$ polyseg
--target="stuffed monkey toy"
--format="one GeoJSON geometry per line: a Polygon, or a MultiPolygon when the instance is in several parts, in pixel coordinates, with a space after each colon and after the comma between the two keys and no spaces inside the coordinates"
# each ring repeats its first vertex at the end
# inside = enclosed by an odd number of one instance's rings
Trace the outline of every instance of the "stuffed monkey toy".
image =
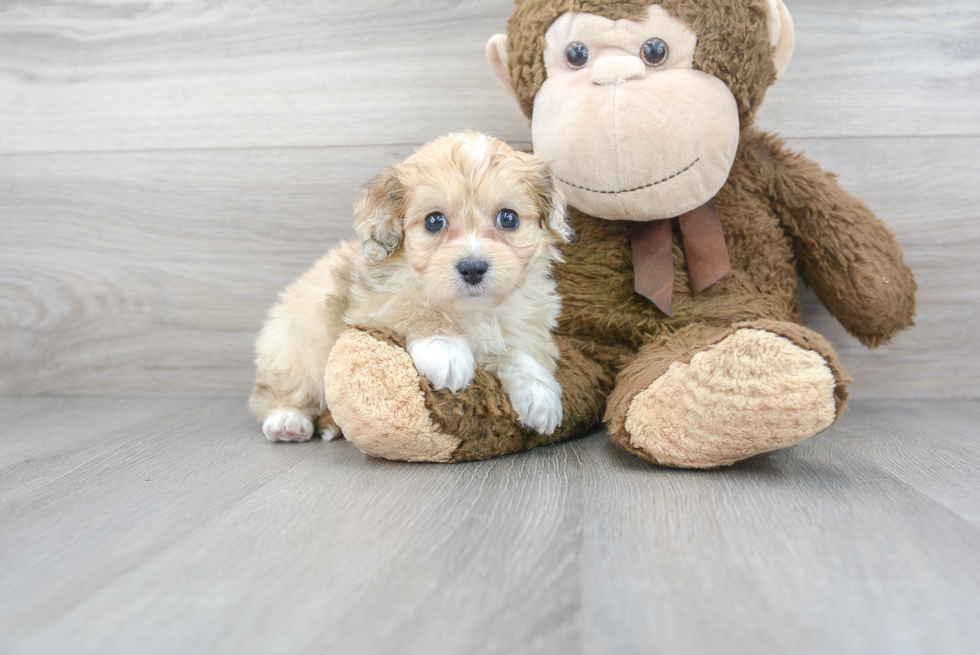
{"type": "Polygon", "coordinates": [[[415,371],[402,343],[391,333],[352,329],[335,346],[328,369],[326,401],[346,437],[368,454],[399,460],[448,462],[490,458],[585,434],[604,421],[613,442],[645,460],[669,467],[715,468],[799,443],[830,427],[846,408],[849,379],[828,340],[801,324],[798,273],[852,336],[872,349],[913,324],[916,285],[893,236],[865,205],[841,189],[833,176],[754,125],[754,116],[768,89],[789,63],[794,41],[793,23],[782,0],[518,0],[507,33],[492,38],[486,50],[491,67],[531,121],[534,152],[551,164],[557,184],[567,196],[578,242],[563,249],[567,262],[555,271],[564,307],[557,338],[561,354],[556,377],[563,391],[563,423],[552,436],[522,429],[496,379],[479,369],[473,384],[457,394],[433,390],[415,371]]]}

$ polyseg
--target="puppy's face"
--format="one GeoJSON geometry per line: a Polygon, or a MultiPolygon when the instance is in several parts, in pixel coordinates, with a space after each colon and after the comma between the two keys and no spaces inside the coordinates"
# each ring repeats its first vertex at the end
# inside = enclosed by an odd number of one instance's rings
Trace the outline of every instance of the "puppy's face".
{"type": "Polygon", "coordinates": [[[404,162],[389,168],[375,181],[355,212],[358,228],[365,241],[365,256],[370,260],[404,264],[410,274],[416,275],[429,303],[444,304],[459,300],[491,304],[499,303],[524,282],[534,266],[545,266],[560,257],[555,246],[572,238],[561,193],[556,189],[546,166],[540,159],[514,150],[498,140],[472,132],[446,136],[428,144],[404,162]]]}

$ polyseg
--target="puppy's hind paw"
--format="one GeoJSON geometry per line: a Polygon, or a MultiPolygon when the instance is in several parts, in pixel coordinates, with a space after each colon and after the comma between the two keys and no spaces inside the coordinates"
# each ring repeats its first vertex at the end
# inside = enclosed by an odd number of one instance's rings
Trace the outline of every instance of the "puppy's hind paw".
{"type": "Polygon", "coordinates": [[[475,372],[475,361],[468,343],[464,337],[455,337],[435,336],[423,339],[409,341],[406,348],[419,374],[426,378],[434,390],[447,389],[453,393],[457,393],[473,381],[475,372]]]}
{"type": "Polygon", "coordinates": [[[341,429],[333,419],[331,414],[328,410],[318,418],[316,422],[317,431],[324,442],[331,441],[342,438],[342,433],[341,429]]]}
{"type": "Polygon", "coordinates": [[[517,414],[522,425],[545,435],[551,435],[561,423],[563,411],[561,399],[561,388],[553,378],[549,380],[528,380],[516,386],[509,395],[512,406],[517,414]]]}
{"type": "Polygon", "coordinates": [[[263,424],[263,432],[269,441],[278,442],[304,442],[310,440],[314,433],[313,423],[305,417],[294,411],[282,410],[274,413],[267,418],[263,424]]]}

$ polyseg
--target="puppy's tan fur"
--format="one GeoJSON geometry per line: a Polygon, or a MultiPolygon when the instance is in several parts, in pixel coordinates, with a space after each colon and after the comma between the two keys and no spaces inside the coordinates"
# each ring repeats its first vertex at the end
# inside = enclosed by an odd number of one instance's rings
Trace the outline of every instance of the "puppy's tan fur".
{"type": "Polygon", "coordinates": [[[350,326],[388,328],[405,336],[416,367],[437,388],[460,389],[472,379],[474,360],[500,379],[524,424],[549,434],[560,419],[560,389],[553,378],[558,351],[550,335],[561,309],[551,276],[552,265],[561,258],[556,245],[571,240],[563,199],[544,162],[485,135],[468,132],[441,137],[376,177],[355,209],[355,223],[363,244],[346,242],[331,251],[282,293],[280,302],[274,306],[256,344],[257,383],[249,403],[271,441],[302,441],[314,436],[314,422],[326,439],[340,435],[324,399],[324,374],[334,342],[350,326]],[[477,257],[486,261],[490,267],[480,286],[467,285],[456,268],[462,260],[477,257]],[[517,229],[507,231],[496,224],[499,211],[513,210],[521,220],[517,229]],[[425,218],[436,211],[446,217],[447,227],[436,235],[426,230],[425,218]]]}

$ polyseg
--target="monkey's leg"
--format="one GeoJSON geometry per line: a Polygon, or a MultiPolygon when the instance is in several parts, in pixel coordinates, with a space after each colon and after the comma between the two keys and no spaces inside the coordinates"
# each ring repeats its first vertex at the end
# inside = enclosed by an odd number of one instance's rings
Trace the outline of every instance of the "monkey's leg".
{"type": "Polygon", "coordinates": [[[722,328],[694,324],[643,347],[635,360],[620,373],[607,408],[606,421],[614,442],[640,457],[660,465],[681,468],[713,468],[728,465],[759,454],[786,448],[816,435],[832,425],[845,409],[850,381],[831,345],[820,335],[800,325],[775,321],[755,321],[722,328]]]}
{"type": "Polygon", "coordinates": [[[555,377],[562,387],[563,422],[552,436],[547,436],[522,427],[497,379],[478,366],[474,382],[456,395],[446,390],[433,391],[426,380],[418,374],[401,340],[384,331],[366,331],[351,329],[339,339],[331,353],[326,376],[326,398],[333,417],[346,438],[367,454],[388,459],[408,461],[451,462],[481,460],[553,443],[582,434],[600,424],[606,397],[612,386],[613,377],[608,369],[582,354],[582,344],[561,338],[556,338],[561,354],[555,377]]]}

